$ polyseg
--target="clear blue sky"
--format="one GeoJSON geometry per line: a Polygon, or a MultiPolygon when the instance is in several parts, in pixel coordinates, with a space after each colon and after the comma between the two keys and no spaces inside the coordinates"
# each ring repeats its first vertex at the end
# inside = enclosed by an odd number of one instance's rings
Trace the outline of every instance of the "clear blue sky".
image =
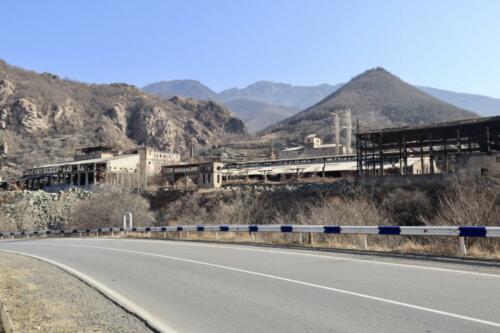
{"type": "Polygon", "coordinates": [[[410,83],[500,97],[500,0],[365,0],[361,1],[309,0],[226,0],[133,1],[121,0],[46,0],[40,1],[2,0],[0,4],[1,29],[0,36],[0,57],[12,64],[38,71],[48,71],[61,76],[88,82],[125,82],[141,86],[154,81],[187,78],[198,79],[217,91],[234,86],[244,86],[258,80],[270,80],[306,85],[345,82],[360,72],[376,66],[382,66],[410,83]]]}

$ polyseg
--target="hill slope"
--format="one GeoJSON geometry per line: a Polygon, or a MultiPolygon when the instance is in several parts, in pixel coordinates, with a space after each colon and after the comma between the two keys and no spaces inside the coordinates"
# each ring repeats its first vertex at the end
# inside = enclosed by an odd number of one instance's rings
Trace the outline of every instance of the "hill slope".
{"type": "Polygon", "coordinates": [[[12,171],[17,167],[24,167],[37,163],[42,163],[70,157],[73,153],[74,149],[89,145],[104,144],[122,148],[140,145],[148,145],[159,149],[185,152],[190,141],[194,141],[201,145],[213,144],[222,136],[229,134],[244,134],[246,130],[242,122],[234,117],[227,108],[212,101],[204,101],[182,98],[175,98],[164,100],[145,93],[133,86],[122,84],[101,85],[80,83],[61,79],[51,74],[40,74],[14,67],[0,60],[0,143],[5,142],[9,145],[9,154],[1,160],[4,171],[12,171]]]}
{"type": "Polygon", "coordinates": [[[200,99],[218,101],[227,106],[235,115],[243,120],[250,131],[255,132],[293,115],[301,110],[314,104],[336,90],[341,84],[332,86],[325,84],[314,86],[295,86],[288,84],[265,81],[259,81],[242,89],[234,88],[225,90],[218,94],[197,80],[174,80],[172,81],[162,81],[146,85],[142,90],[163,98],[170,98],[174,96],[182,96],[200,99]]]}
{"type": "Polygon", "coordinates": [[[361,126],[373,128],[396,126],[410,124],[420,124],[461,119],[476,117],[475,113],[445,103],[429,95],[406,83],[382,68],[376,68],[365,72],[359,75],[320,102],[290,118],[284,120],[264,130],[263,134],[273,133],[275,137],[298,139],[309,133],[315,133],[325,136],[332,132],[332,113],[348,108],[352,111],[353,125],[359,120],[361,126]]]}
{"type": "Polygon", "coordinates": [[[418,86],[417,88],[432,96],[433,96],[443,101],[462,108],[473,111],[483,116],[493,116],[500,115],[500,99],[475,94],[461,93],[435,88],[418,86]]]}
{"type": "Polygon", "coordinates": [[[170,98],[176,96],[190,97],[191,98],[205,100],[217,100],[217,93],[213,91],[209,88],[200,82],[196,80],[174,80],[170,81],[162,81],[154,83],[149,84],[141,89],[147,92],[163,98],[170,98]]]}
{"type": "Polygon", "coordinates": [[[253,100],[243,99],[237,99],[224,102],[224,103],[230,110],[234,112],[237,117],[243,121],[250,132],[255,132],[278,122],[295,114],[301,110],[297,108],[279,105],[274,105],[253,100]]]}

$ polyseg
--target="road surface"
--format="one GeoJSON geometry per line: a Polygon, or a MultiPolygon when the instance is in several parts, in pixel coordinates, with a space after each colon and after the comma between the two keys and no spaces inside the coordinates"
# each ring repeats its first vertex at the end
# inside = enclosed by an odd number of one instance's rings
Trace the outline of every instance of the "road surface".
{"type": "Polygon", "coordinates": [[[39,256],[67,266],[86,275],[133,303],[166,327],[179,332],[500,332],[500,269],[494,268],[485,269],[424,261],[301,250],[292,250],[251,246],[171,241],[103,239],[71,239],[67,238],[21,241],[1,241],[0,248],[39,256]]]}

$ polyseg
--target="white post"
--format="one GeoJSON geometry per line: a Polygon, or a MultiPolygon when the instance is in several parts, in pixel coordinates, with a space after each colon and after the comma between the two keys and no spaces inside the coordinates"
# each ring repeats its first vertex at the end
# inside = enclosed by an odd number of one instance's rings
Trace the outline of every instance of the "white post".
{"type": "Polygon", "coordinates": [[[219,239],[219,235],[217,231],[215,233],[215,238],[217,242],[219,239]]]}
{"type": "Polygon", "coordinates": [[[309,241],[310,245],[314,246],[315,244],[314,237],[314,233],[309,233],[309,241]]]}
{"type": "Polygon", "coordinates": [[[129,228],[132,229],[133,227],[133,217],[131,212],[127,212],[126,214],[128,214],[129,220],[129,228]]]}
{"type": "Polygon", "coordinates": [[[368,251],[368,247],[367,236],[365,233],[363,236],[363,247],[365,251],[368,251]]]}
{"type": "Polygon", "coordinates": [[[467,250],[465,242],[465,238],[463,237],[459,237],[459,248],[461,255],[466,256],[467,256],[467,250]]]}

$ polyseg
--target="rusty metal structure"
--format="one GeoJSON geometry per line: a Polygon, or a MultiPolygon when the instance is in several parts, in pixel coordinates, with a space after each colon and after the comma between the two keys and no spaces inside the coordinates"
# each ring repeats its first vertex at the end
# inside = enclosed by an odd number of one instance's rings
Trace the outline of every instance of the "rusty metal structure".
{"type": "Polygon", "coordinates": [[[404,175],[412,174],[408,161],[411,160],[421,164],[420,173],[427,174],[455,172],[463,160],[475,156],[490,156],[500,151],[500,116],[489,117],[425,125],[409,126],[376,130],[358,131],[356,135],[357,161],[357,171],[359,176],[385,175],[391,173],[396,173],[404,175]],[[393,168],[387,168],[387,164],[391,164],[393,168]]]}

